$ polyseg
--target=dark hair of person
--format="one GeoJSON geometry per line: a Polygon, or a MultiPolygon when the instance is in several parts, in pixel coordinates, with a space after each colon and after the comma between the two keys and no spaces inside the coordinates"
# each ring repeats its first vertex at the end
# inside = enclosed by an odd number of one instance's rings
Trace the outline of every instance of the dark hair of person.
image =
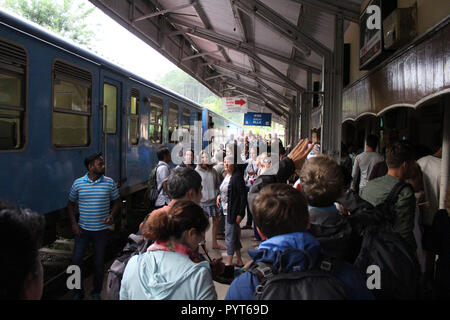
{"type": "Polygon", "coordinates": [[[414,152],[412,146],[408,142],[402,141],[398,141],[389,145],[386,151],[386,161],[388,168],[394,169],[398,168],[405,162],[411,162],[414,158],[414,152]]]}
{"type": "Polygon", "coordinates": [[[304,196],[301,192],[293,188],[290,185],[277,183],[268,185],[261,190],[253,200],[251,211],[256,225],[265,236],[269,238],[278,235],[296,232],[303,232],[307,230],[309,216],[307,202],[304,196]]]}
{"type": "Polygon", "coordinates": [[[366,139],[366,144],[370,147],[375,151],[377,147],[378,143],[378,137],[376,135],[370,134],[366,139]]]}
{"type": "Polygon", "coordinates": [[[21,209],[0,199],[0,300],[16,300],[24,298],[24,287],[27,276],[31,273],[34,277],[38,277],[39,267],[39,250],[42,243],[45,224],[45,217],[28,209],[21,209]]]}
{"type": "Polygon", "coordinates": [[[423,174],[421,169],[417,162],[415,162],[408,168],[408,172],[407,172],[405,177],[404,178],[405,182],[410,183],[414,191],[415,192],[419,192],[424,189],[423,184],[423,174]]]}
{"type": "Polygon", "coordinates": [[[194,189],[196,192],[200,192],[202,179],[198,172],[189,168],[185,167],[181,167],[173,170],[170,174],[167,181],[167,193],[171,199],[179,199],[184,197],[190,189],[194,189]]]}
{"type": "Polygon", "coordinates": [[[342,172],[343,181],[343,185],[344,189],[349,189],[351,185],[352,179],[353,179],[351,173],[349,169],[342,165],[339,165],[339,167],[342,172]]]}
{"type": "Polygon", "coordinates": [[[168,213],[162,210],[153,212],[147,220],[144,227],[143,234],[145,237],[155,241],[166,241],[171,238],[180,239],[184,231],[190,230],[191,228],[195,228],[198,234],[206,231],[209,226],[209,221],[202,208],[198,205],[191,201],[177,201],[170,209],[168,213]]]}
{"type": "Polygon", "coordinates": [[[170,152],[168,148],[164,146],[160,146],[157,151],[157,157],[159,161],[163,161],[166,155],[169,154],[170,154],[170,152]]]}
{"type": "Polygon", "coordinates": [[[210,155],[206,150],[201,150],[198,156],[198,161],[197,163],[200,167],[201,163],[201,159],[203,155],[206,155],[208,159],[207,166],[208,169],[212,169],[214,165],[211,160],[211,156],[210,155]]]}
{"type": "Polygon", "coordinates": [[[101,152],[97,152],[89,155],[85,158],[84,163],[87,169],[89,170],[89,166],[94,164],[96,160],[102,157],[102,153],[101,152]]]}
{"type": "Polygon", "coordinates": [[[308,204],[312,206],[322,207],[331,206],[341,195],[343,188],[343,176],[342,171],[336,161],[332,158],[330,156],[322,154],[306,160],[299,177],[303,191],[308,201],[308,204]]]}

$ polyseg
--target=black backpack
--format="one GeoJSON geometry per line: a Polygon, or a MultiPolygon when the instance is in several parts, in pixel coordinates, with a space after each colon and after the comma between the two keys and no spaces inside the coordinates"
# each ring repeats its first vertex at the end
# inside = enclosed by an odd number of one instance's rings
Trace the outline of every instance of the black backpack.
{"type": "Polygon", "coordinates": [[[122,278],[127,264],[132,257],[137,254],[146,252],[147,248],[151,245],[152,241],[146,238],[138,232],[138,234],[131,234],[128,236],[127,243],[123,249],[121,255],[116,259],[108,270],[107,274],[106,287],[106,294],[107,300],[119,300],[119,296],[122,278]]]}
{"type": "MultiPolygon", "coordinates": [[[[252,265],[248,271],[257,276],[260,284],[256,288],[254,296],[254,300],[346,300],[347,298],[344,286],[340,280],[333,274],[337,270],[340,264],[337,260],[325,256],[321,256],[315,265],[310,265],[307,270],[287,273],[274,269],[271,264],[263,262],[257,262],[252,265]]],[[[298,250],[304,253],[311,260],[309,253],[299,249],[291,248],[284,251],[282,255],[294,250],[298,250]]]]}
{"type": "Polygon", "coordinates": [[[324,223],[320,224],[311,224],[309,230],[309,231],[319,242],[324,254],[348,262],[352,264],[358,254],[361,243],[360,237],[355,234],[350,223],[346,217],[339,217],[334,224],[328,224],[324,223]]]}
{"type": "Polygon", "coordinates": [[[353,212],[349,219],[355,228],[358,229],[362,237],[361,249],[353,265],[360,270],[369,280],[373,273],[367,273],[368,267],[374,265],[380,267],[380,282],[381,288],[371,290],[376,299],[418,299],[419,287],[420,267],[417,258],[411,248],[401,236],[392,229],[392,224],[394,217],[392,210],[402,189],[408,185],[404,182],[400,181],[393,188],[387,198],[384,202],[374,207],[369,204],[354,194],[355,199],[349,205],[353,212]],[[356,208],[355,203],[361,203],[361,208],[356,208]]]}
{"type": "Polygon", "coordinates": [[[157,165],[150,173],[148,180],[148,185],[145,197],[147,203],[146,204],[148,209],[150,209],[154,207],[157,199],[162,188],[162,184],[158,190],[157,185],[157,171],[160,166],[161,165],[157,165]]]}

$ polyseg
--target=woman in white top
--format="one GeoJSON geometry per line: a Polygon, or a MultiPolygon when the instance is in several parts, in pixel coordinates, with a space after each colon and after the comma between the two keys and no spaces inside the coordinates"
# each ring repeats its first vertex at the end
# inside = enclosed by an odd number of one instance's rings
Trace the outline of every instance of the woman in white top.
{"type": "Polygon", "coordinates": [[[213,221],[212,236],[212,249],[226,250],[226,246],[220,245],[217,241],[217,236],[219,224],[219,210],[216,205],[216,199],[219,193],[219,183],[220,179],[217,172],[213,167],[211,163],[210,157],[206,151],[201,151],[199,158],[198,164],[195,170],[199,173],[202,179],[202,197],[200,205],[203,209],[213,221]]]}

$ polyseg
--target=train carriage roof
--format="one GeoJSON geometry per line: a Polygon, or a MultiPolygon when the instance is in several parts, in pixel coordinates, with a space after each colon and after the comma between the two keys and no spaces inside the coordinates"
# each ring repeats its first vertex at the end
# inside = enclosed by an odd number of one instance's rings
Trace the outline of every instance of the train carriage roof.
{"type": "MultiPolygon", "coordinates": [[[[69,39],[66,39],[55,33],[50,31],[35,23],[25,19],[14,13],[8,10],[1,8],[0,11],[0,24],[12,28],[17,31],[28,35],[34,38],[72,54],[93,64],[107,68],[119,73],[133,81],[134,81],[170,96],[200,110],[207,107],[202,106],[194,101],[175,92],[167,88],[150,81],[123,68],[107,60],[95,53],[87,49],[80,46],[69,39]]],[[[241,126],[219,115],[210,110],[208,111],[218,116],[240,128],[241,126]]]]}

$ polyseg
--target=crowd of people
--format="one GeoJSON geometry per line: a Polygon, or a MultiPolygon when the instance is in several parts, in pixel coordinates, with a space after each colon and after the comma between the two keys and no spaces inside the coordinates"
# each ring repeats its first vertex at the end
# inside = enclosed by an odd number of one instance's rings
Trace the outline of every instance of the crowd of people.
{"type": "MultiPolygon", "coordinates": [[[[190,150],[184,150],[182,163],[173,168],[170,149],[163,146],[157,150],[158,163],[149,180],[154,179],[157,197],[136,233],[148,240],[148,248],[128,260],[120,285],[120,300],[172,299],[191,300],[218,299],[213,280],[227,281],[230,286],[225,299],[236,300],[269,299],[345,299],[368,300],[383,298],[450,298],[450,244],[449,191],[446,196],[447,210],[438,210],[440,180],[441,150],[417,160],[409,142],[391,140],[382,154],[377,152],[378,139],[374,134],[367,137],[364,151],[352,159],[344,149],[340,162],[321,153],[317,140],[303,139],[295,146],[285,148],[276,134],[267,136],[266,141],[260,136],[242,133],[238,138],[232,136],[214,152],[204,150],[197,154],[190,150]],[[367,270],[361,268],[361,261],[370,256],[369,234],[373,241],[391,241],[414,267],[417,263],[417,273],[412,272],[409,279],[417,284],[412,295],[396,292],[369,287],[367,270]],[[257,249],[242,252],[241,229],[252,229],[257,249]],[[204,247],[205,241],[210,241],[213,249],[226,251],[225,259],[210,259],[204,247]],[[206,229],[212,227],[211,240],[205,238],[206,229]],[[250,261],[244,265],[243,255],[248,255],[250,261]],[[376,240],[370,230],[379,230],[376,240]],[[390,238],[381,238],[388,233],[390,238]]],[[[104,175],[104,162],[100,153],[87,157],[85,162],[88,173],[74,182],[70,192],[68,210],[75,238],[73,263],[81,267],[84,251],[90,240],[94,243],[96,268],[92,298],[99,299],[103,281],[105,230],[117,217],[119,198],[114,182],[104,175]],[[74,209],[77,202],[80,214],[79,222],[75,220],[74,209]]],[[[42,219],[32,212],[0,203],[1,268],[10,268],[15,276],[2,280],[1,298],[39,298],[42,293],[42,269],[38,257],[42,219]],[[18,248],[9,250],[10,236],[21,235],[19,242],[21,255],[14,258],[24,266],[21,270],[7,265],[18,248]]],[[[405,264],[395,267],[396,261],[388,261],[389,267],[381,270],[406,268],[405,264]]],[[[84,299],[84,291],[74,290],[74,299],[84,299]]],[[[386,242],[387,256],[396,254],[386,242]]],[[[389,279],[394,284],[400,283],[395,277],[389,279]]]]}

